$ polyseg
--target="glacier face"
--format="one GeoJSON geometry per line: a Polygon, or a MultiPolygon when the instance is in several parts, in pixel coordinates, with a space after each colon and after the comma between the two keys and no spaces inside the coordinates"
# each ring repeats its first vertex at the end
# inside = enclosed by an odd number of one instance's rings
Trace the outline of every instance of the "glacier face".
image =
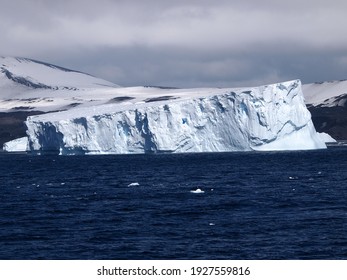
{"type": "Polygon", "coordinates": [[[109,154],[170,152],[178,153],[195,152],[247,151],[252,150],[293,150],[326,148],[325,144],[317,134],[312,123],[310,114],[306,108],[299,80],[246,89],[216,89],[216,94],[211,93],[198,97],[182,98],[172,90],[163,90],[159,93],[163,96],[170,96],[171,99],[159,98],[154,102],[92,107],[85,111],[74,109],[64,112],[29,117],[26,122],[30,151],[38,153],[52,151],[62,154],[104,153],[109,154]]]}

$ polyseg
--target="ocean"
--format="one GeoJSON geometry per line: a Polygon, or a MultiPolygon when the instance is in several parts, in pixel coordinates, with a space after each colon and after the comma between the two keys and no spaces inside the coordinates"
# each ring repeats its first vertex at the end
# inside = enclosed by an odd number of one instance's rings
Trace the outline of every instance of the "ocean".
{"type": "Polygon", "coordinates": [[[170,259],[229,259],[242,260],[265,259],[347,259],[347,147],[332,147],[326,150],[285,152],[247,152],[223,153],[78,156],[34,155],[0,153],[0,259],[82,259],[124,259],[128,260],[139,259],[155,260],[170,259]]]}

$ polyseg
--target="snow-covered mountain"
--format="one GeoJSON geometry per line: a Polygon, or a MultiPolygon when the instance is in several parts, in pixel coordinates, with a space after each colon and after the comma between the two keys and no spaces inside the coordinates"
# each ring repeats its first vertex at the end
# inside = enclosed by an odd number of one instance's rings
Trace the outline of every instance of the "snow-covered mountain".
{"type": "Polygon", "coordinates": [[[316,83],[307,84],[303,85],[303,90],[305,97],[306,103],[308,106],[321,107],[336,107],[334,106],[347,107],[347,80],[343,80],[341,81],[335,81],[316,83]]]}
{"type": "Polygon", "coordinates": [[[303,85],[303,90],[308,108],[311,113],[315,127],[318,132],[324,132],[339,140],[347,140],[347,80],[340,81],[334,81],[318,83],[315,83],[303,85]]]}
{"type": "Polygon", "coordinates": [[[1,86],[17,84],[33,89],[52,89],[56,90],[61,89],[68,89],[75,90],[81,88],[108,87],[114,87],[116,85],[102,79],[94,77],[88,74],[47,63],[25,58],[5,57],[0,57],[0,72],[2,73],[0,77],[1,86]]]}
{"type": "MultiPolygon", "coordinates": [[[[34,151],[54,150],[63,154],[80,153],[192,152],[213,151],[302,149],[322,148],[326,146],[317,135],[311,121],[310,115],[305,106],[300,81],[294,81],[252,88],[230,89],[207,88],[199,89],[176,89],[152,87],[131,87],[125,88],[80,72],[45,63],[23,58],[8,58],[0,57],[0,135],[2,122],[8,122],[9,115],[19,122],[19,112],[21,117],[36,114],[42,115],[29,117],[26,122],[29,148],[34,151]]],[[[20,133],[6,136],[8,140],[24,136],[25,131],[21,126],[20,133]]],[[[19,145],[26,146],[23,139],[18,142],[11,142],[7,147],[19,145]]]]}
{"type": "Polygon", "coordinates": [[[94,90],[106,89],[119,87],[119,86],[107,81],[92,76],[87,74],[46,63],[24,58],[0,57],[0,112],[20,111],[41,111],[46,112],[54,110],[62,110],[67,109],[71,106],[75,106],[80,103],[84,103],[90,99],[94,90]]]}

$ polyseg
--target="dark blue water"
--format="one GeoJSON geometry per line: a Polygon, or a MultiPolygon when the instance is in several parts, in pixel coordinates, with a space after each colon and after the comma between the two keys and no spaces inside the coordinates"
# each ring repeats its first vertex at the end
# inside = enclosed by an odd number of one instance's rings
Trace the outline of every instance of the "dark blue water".
{"type": "Polygon", "coordinates": [[[0,154],[0,259],[347,259],[347,148],[331,148],[321,151],[266,153],[222,153],[166,155],[88,156],[37,156],[0,154]],[[198,194],[189,192],[198,187],[206,192],[198,194]],[[127,186],[135,181],[141,185],[131,187],[127,186]]]}

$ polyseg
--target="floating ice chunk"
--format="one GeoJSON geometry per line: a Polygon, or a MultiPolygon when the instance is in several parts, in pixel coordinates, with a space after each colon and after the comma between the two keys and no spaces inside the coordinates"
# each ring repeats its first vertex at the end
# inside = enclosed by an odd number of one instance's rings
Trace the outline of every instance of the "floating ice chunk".
{"type": "Polygon", "coordinates": [[[23,137],[21,138],[15,139],[11,141],[4,143],[3,147],[3,151],[4,150],[8,152],[24,152],[28,150],[28,137],[23,137]]]}
{"type": "Polygon", "coordinates": [[[326,143],[336,143],[337,141],[332,137],[328,134],[323,132],[322,133],[318,133],[319,136],[322,140],[323,141],[326,143]]]}
{"type": "Polygon", "coordinates": [[[141,185],[137,182],[133,182],[135,183],[131,183],[127,186],[130,187],[138,186],[141,185]]]}
{"type": "Polygon", "coordinates": [[[204,191],[199,188],[198,188],[194,190],[189,191],[192,193],[205,193],[205,191],[204,191]]]}
{"type": "Polygon", "coordinates": [[[214,226],[216,224],[212,223],[209,223],[210,226],[214,226]]]}

